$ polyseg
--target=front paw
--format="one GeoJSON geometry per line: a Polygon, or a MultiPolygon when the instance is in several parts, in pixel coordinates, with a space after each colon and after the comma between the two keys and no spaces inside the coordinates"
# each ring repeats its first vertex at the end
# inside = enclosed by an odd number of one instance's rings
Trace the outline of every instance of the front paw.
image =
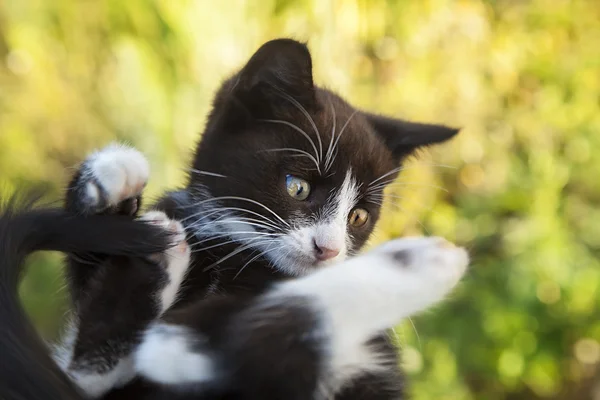
{"type": "Polygon", "coordinates": [[[445,292],[453,288],[463,276],[469,263],[469,256],[465,249],[457,246],[441,237],[414,237],[394,240],[386,243],[374,250],[374,255],[391,257],[391,264],[387,267],[396,269],[403,274],[410,275],[414,280],[422,283],[424,287],[429,287],[433,290],[445,292]]]}
{"type": "Polygon", "coordinates": [[[172,246],[163,252],[149,256],[150,259],[163,267],[167,275],[166,283],[159,292],[160,310],[161,314],[172,305],[176,299],[181,284],[187,272],[190,260],[191,251],[186,239],[185,231],[183,226],[180,222],[171,219],[164,213],[160,211],[150,211],[142,216],[140,220],[157,225],[172,233],[172,246]]]}
{"type": "Polygon", "coordinates": [[[116,213],[126,215],[134,215],[140,208],[141,194],[148,181],[149,173],[149,164],[145,157],[136,149],[122,145],[112,144],[97,152],[90,155],[82,165],[79,172],[70,186],[67,196],[67,207],[74,211],[93,214],[103,212],[116,213]]]}

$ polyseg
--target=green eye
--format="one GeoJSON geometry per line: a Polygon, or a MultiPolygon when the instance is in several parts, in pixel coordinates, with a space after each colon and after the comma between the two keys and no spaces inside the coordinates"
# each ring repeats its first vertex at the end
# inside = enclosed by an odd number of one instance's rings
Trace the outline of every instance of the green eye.
{"type": "Polygon", "coordinates": [[[350,225],[357,228],[365,225],[369,217],[369,215],[368,211],[362,208],[356,208],[351,211],[351,212],[349,216],[349,221],[350,225]]]}
{"type": "Polygon", "coordinates": [[[310,193],[310,185],[307,181],[297,177],[290,175],[286,175],[286,188],[289,195],[293,198],[301,201],[306,199],[310,193]]]}

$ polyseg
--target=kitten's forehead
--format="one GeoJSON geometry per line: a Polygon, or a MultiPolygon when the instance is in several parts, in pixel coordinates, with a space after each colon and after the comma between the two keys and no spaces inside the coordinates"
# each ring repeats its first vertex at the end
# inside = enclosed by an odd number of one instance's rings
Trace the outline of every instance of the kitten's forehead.
{"type": "Polygon", "coordinates": [[[397,166],[389,149],[374,132],[362,114],[338,96],[329,91],[317,89],[318,111],[311,113],[296,110],[298,115],[289,115],[287,123],[295,125],[280,124],[288,129],[277,132],[283,148],[301,150],[302,153],[291,150],[286,154],[294,159],[293,163],[297,166],[318,170],[319,176],[328,178],[333,176],[339,185],[344,179],[348,170],[352,169],[354,177],[358,182],[367,183],[391,170],[397,166]]]}

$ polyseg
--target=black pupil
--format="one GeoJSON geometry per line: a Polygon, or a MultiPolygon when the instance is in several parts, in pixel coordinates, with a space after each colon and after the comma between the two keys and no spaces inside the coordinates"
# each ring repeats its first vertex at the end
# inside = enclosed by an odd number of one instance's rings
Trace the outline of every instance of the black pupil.
{"type": "Polygon", "coordinates": [[[299,184],[298,183],[298,188],[296,194],[299,195],[303,192],[303,187],[299,184]]]}

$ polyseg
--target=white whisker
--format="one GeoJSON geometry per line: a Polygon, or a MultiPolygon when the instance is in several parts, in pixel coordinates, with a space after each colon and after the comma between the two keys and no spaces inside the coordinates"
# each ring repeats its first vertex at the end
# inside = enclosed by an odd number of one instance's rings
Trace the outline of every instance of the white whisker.
{"type": "Polygon", "coordinates": [[[227,176],[221,174],[205,171],[199,170],[192,168],[185,169],[196,174],[212,176],[216,177],[227,178],[227,176]]]}
{"type": "MultiPolygon", "coordinates": [[[[382,179],[395,173],[402,171],[416,168],[422,166],[430,166],[443,168],[447,168],[456,169],[456,167],[448,165],[443,164],[439,164],[425,163],[420,162],[418,163],[413,163],[408,166],[400,166],[391,170],[377,178],[369,183],[369,187],[382,179]]],[[[396,178],[392,179],[393,180],[396,178]]]]}
{"type": "MultiPolygon", "coordinates": [[[[203,271],[205,272],[215,267],[222,262],[246,250],[251,248],[261,242],[259,241],[251,243],[239,247],[235,250],[231,252],[227,255],[206,267],[205,267],[203,271]]],[[[267,239],[262,242],[268,243],[267,239]]]]}
{"type": "Polygon", "coordinates": [[[400,166],[391,170],[377,178],[372,181],[368,184],[368,187],[370,187],[374,184],[383,179],[395,173],[399,172],[405,168],[404,166],[400,166]]]}
{"type": "MultiPolygon", "coordinates": [[[[235,239],[226,241],[217,243],[217,244],[206,246],[198,249],[194,248],[192,249],[192,253],[199,252],[226,245],[234,243],[239,243],[239,240],[235,239]]],[[[229,236],[227,235],[219,235],[194,243],[194,245],[209,242],[213,240],[217,240],[217,238],[229,236]]],[[[249,244],[256,241],[263,240],[265,239],[261,236],[267,236],[265,235],[259,235],[259,237],[251,238],[246,240],[249,244]]],[[[276,236],[278,235],[273,235],[276,236]]]]}
{"type": "MultiPolygon", "coordinates": [[[[220,197],[215,197],[207,199],[201,201],[196,203],[196,206],[210,202],[214,201],[225,200],[233,200],[246,201],[259,206],[263,208],[269,212],[285,225],[289,227],[288,223],[276,213],[268,207],[260,202],[247,198],[243,197],[233,196],[222,196],[220,197]]],[[[260,215],[265,218],[267,218],[260,214],[256,213],[256,215],[260,215]]],[[[249,212],[251,210],[245,210],[249,212]]]]}
{"type": "Polygon", "coordinates": [[[289,151],[296,152],[307,157],[312,160],[318,170],[316,171],[320,171],[320,167],[318,161],[309,153],[305,151],[300,149],[290,148],[276,148],[278,149],[273,149],[263,150],[260,152],[272,152],[289,151]]]}
{"type": "Polygon", "coordinates": [[[412,326],[416,336],[418,344],[420,350],[422,350],[422,347],[420,338],[417,330],[415,325],[413,321],[409,316],[408,319],[408,320],[412,326]]]}
{"type": "Polygon", "coordinates": [[[336,115],[335,108],[332,103],[330,99],[329,102],[331,107],[333,118],[333,127],[332,129],[330,142],[327,150],[325,164],[326,168],[325,172],[329,171],[328,170],[327,167],[331,158],[333,149],[333,143],[335,138],[336,130],[336,115]]]}
{"type": "MultiPolygon", "coordinates": [[[[359,110],[355,110],[348,118],[344,125],[342,127],[334,143],[333,148],[336,149],[340,139],[346,128],[349,124],[358,111],[359,110]]],[[[332,166],[337,154],[337,151],[336,151],[329,164],[325,166],[325,170],[328,171],[331,166],[332,166]]]]}
{"type": "MultiPolygon", "coordinates": [[[[197,221],[193,222],[190,226],[196,226],[202,224],[208,225],[210,223],[216,224],[225,219],[231,218],[231,214],[225,214],[224,211],[234,210],[243,212],[258,216],[263,218],[263,220],[259,220],[252,218],[242,216],[240,217],[236,216],[236,220],[244,222],[247,221],[254,222],[254,225],[270,230],[279,231],[284,231],[284,229],[278,226],[270,219],[261,214],[254,212],[254,211],[236,207],[224,207],[212,210],[207,214],[200,216],[200,213],[196,213],[193,217],[198,217],[197,221]],[[202,221],[213,215],[220,213],[224,214],[208,222],[202,221]]],[[[188,221],[191,216],[185,218],[184,221],[188,221]]]]}
{"type": "Polygon", "coordinates": [[[241,273],[244,269],[254,261],[259,258],[266,255],[268,252],[278,250],[284,247],[285,246],[280,246],[273,249],[267,249],[260,252],[255,256],[251,258],[248,262],[245,263],[242,267],[235,275],[232,280],[235,280],[241,273]]]}
{"type": "Polygon", "coordinates": [[[266,119],[262,119],[261,121],[271,123],[282,124],[288,126],[296,131],[300,133],[309,141],[315,152],[318,168],[319,174],[321,174],[320,169],[320,160],[318,151],[316,146],[314,142],[306,132],[294,124],[287,121],[281,120],[266,119]]]}
{"type": "Polygon", "coordinates": [[[321,138],[320,133],[313,119],[305,108],[295,99],[291,96],[284,92],[280,91],[284,98],[285,98],[289,101],[300,110],[302,114],[306,117],[316,134],[319,145],[319,155],[317,158],[320,164],[322,158],[322,151],[323,151],[321,138]]]}
{"type": "Polygon", "coordinates": [[[262,203],[248,198],[235,196],[222,196],[214,199],[225,200],[233,200],[246,201],[259,206],[269,212],[286,226],[290,227],[289,223],[282,218],[270,208],[265,205],[262,203]]]}
{"type": "Polygon", "coordinates": [[[388,187],[405,186],[417,186],[428,187],[441,190],[448,193],[448,190],[440,186],[436,185],[418,182],[405,182],[401,181],[395,182],[395,179],[391,181],[379,184],[373,187],[370,187],[368,192],[370,191],[374,191],[388,187]]]}

